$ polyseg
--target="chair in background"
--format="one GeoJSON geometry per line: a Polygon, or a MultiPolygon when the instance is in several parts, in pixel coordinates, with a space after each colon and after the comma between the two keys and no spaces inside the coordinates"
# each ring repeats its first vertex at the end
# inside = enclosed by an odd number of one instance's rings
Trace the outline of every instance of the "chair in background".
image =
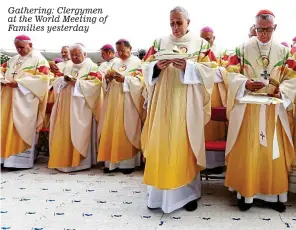
{"type": "MultiPolygon", "coordinates": [[[[210,141],[206,141],[205,143],[206,155],[208,151],[225,154],[226,146],[227,130],[226,128],[224,139],[220,140],[210,141]]],[[[221,122],[225,123],[228,122],[226,114],[226,107],[212,107],[211,112],[211,120],[214,121],[221,122]]],[[[213,175],[208,175],[211,174],[211,170],[207,169],[206,168],[203,172],[206,179],[206,180],[211,179],[224,179],[224,177],[223,176],[213,175]]]]}

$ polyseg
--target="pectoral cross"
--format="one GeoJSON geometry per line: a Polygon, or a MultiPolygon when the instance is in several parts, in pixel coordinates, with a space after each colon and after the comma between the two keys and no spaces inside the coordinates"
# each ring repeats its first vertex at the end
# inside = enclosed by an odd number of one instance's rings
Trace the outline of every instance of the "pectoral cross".
{"type": "Polygon", "coordinates": [[[265,71],[260,75],[263,77],[265,78],[263,79],[268,79],[270,76],[271,75],[267,73],[267,70],[263,70],[265,71]]]}
{"type": "Polygon", "coordinates": [[[265,139],[265,136],[262,131],[260,135],[263,141],[264,137],[265,139]]]}
{"type": "Polygon", "coordinates": [[[15,70],[12,74],[13,78],[14,80],[14,78],[17,73],[15,70]]]}

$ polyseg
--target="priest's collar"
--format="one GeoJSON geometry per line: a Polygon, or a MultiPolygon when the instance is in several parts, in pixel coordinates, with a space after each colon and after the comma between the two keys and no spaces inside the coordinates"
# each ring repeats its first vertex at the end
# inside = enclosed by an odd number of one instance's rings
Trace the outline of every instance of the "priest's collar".
{"type": "Polygon", "coordinates": [[[110,62],[116,58],[117,57],[114,57],[109,60],[106,62],[110,62]]]}
{"type": "Polygon", "coordinates": [[[129,57],[125,58],[127,59],[121,59],[120,57],[120,60],[125,61],[129,60],[131,58],[132,54],[130,54],[129,57]]]}
{"type": "Polygon", "coordinates": [[[256,36],[256,39],[259,45],[262,46],[266,46],[270,44],[271,44],[272,38],[269,42],[265,43],[261,42],[256,36]]]}
{"type": "Polygon", "coordinates": [[[32,51],[28,54],[24,56],[19,55],[19,59],[22,59],[20,60],[28,58],[31,54],[32,57],[33,50],[30,50],[32,51]]]}
{"type": "Polygon", "coordinates": [[[73,62],[73,68],[75,68],[80,69],[84,64],[88,63],[90,59],[89,58],[85,58],[85,59],[82,63],[78,64],[74,64],[73,62]]]}
{"type": "Polygon", "coordinates": [[[179,38],[175,37],[172,33],[170,36],[170,37],[172,41],[177,41],[175,42],[181,41],[185,42],[191,40],[192,34],[192,32],[188,30],[187,32],[183,37],[179,38]]]}

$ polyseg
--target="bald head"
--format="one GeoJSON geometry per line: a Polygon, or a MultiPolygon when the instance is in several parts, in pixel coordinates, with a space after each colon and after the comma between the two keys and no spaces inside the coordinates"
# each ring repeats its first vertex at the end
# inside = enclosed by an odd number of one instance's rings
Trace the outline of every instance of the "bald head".
{"type": "Polygon", "coordinates": [[[209,42],[210,46],[212,47],[214,43],[215,38],[213,29],[209,27],[205,27],[201,29],[200,36],[202,38],[209,42]]]}

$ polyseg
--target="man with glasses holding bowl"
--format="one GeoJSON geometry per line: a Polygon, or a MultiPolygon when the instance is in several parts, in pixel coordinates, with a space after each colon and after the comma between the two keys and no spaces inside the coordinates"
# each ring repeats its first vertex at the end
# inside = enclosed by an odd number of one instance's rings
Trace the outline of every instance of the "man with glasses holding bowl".
{"type": "Polygon", "coordinates": [[[292,122],[293,103],[296,92],[296,73],[295,62],[289,58],[289,50],[273,39],[273,34],[277,26],[274,22],[275,18],[274,14],[268,10],[261,10],[256,16],[256,22],[255,27],[257,36],[252,37],[247,42],[235,50],[235,54],[230,57],[227,69],[229,73],[228,106],[229,125],[226,152],[227,169],[225,183],[229,190],[237,192],[238,206],[241,211],[246,211],[251,207],[254,200],[261,200],[266,206],[282,213],[286,208],[283,203],[287,201],[288,187],[288,172],[292,170],[292,163],[295,158],[295,153],[290,126],[292,122]]]}

